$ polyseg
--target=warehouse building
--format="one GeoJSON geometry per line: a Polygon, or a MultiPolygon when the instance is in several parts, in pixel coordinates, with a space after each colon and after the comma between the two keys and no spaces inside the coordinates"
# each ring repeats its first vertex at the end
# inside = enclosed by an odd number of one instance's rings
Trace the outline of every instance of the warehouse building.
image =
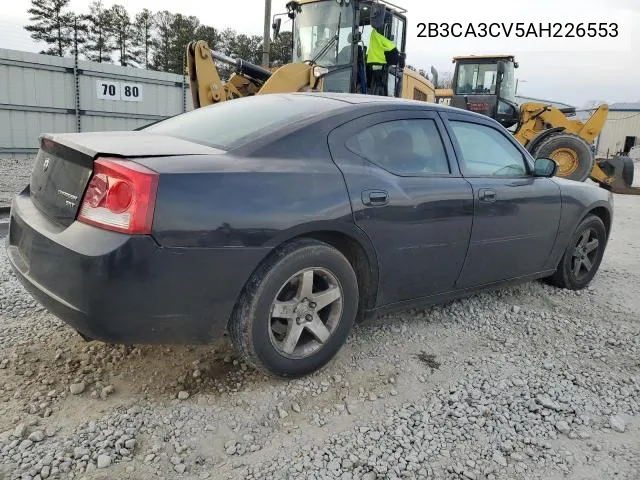
{"type": "Polygon", "coordinates": [[[619,103],[611,104],[607,121],[602,131],[597,140],[596,145],[599,157],[610,157],[619,154],[628,154],[631,149],[635,146],[640,146],[640,102],[636,103],[619,103]]]}

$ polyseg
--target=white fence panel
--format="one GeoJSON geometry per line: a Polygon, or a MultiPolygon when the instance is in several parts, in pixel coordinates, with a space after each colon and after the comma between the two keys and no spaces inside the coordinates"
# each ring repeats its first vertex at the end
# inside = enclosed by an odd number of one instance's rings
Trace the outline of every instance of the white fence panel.
{"type": "Polygon", "coordinates": [[[39,136],[43,133],[112,130],[132,130],[143,125],[193,109],[189,94],[187,79],[181,75],[79,60],[76,71],[73,58],[62,58],[0,48],[0,156],[30,155],[37,151],[39,136]]]}

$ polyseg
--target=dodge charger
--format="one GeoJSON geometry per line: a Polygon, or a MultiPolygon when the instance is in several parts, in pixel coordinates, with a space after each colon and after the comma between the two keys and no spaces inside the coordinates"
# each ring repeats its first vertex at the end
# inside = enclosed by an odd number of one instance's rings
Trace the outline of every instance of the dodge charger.
{"type": "Polygon", "coordinates": [[[7,255],[17,277],[38,301],[87,339],[126,344],[205,344],[226,334],[245,361],[273,375],[296,377],[325,366],[339,351],[355,322],[374,314],[453,299],[510,283],[542,279],[558,287],[577,290],[589,286],[601,263],[612,225],[612,194],[601,188],[556,177],[557,164],[546,158],[535,159],[497,122],[479,114],[417,101],[344,94],[297,93],[264,95],[232,100],[182,114],[130,132],[43,134],[29,185],[12,201],[7,255]]]}

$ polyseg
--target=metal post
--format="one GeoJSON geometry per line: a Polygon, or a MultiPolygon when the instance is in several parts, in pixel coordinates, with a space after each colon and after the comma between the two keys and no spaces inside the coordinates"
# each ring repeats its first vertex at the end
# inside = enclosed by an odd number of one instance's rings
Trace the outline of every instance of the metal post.
{"type": "Polygon", "coordinates": [[[185,54],[183,51],[182,64],[182,110],[184,114],[186,111],[186,88],[185,73],[185,69],[186,61],[185,54]]]}
{"type": "Polygon", "coordinates": [[[80,104],[79,80],[78,57],[78,39],[77,35],[78,33],[77,18],[74,18],[74,79],[75,101],[75,112],[76,128],[76,132],[81,132],[80,104]]]}
{"type": "Polygon", "coordinates": [[[270,57],[270,46],[271,36],[270,32],[271,26],[271,0],[265,0],[264,30],[263,43],[262,66],[269,69],[270,57]]]}

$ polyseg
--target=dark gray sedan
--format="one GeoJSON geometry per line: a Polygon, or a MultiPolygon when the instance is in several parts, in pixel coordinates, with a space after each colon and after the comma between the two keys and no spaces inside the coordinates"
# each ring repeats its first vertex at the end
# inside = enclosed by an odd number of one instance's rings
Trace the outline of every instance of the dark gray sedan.
{"type": "Polygon", "coordinates": [[[257,96],[229,101],[168,119],[139,131],[44,135],[29,186],[13,201],[8,242],[9,259],[18,277],[40,302],[87,338],[117,343],[206,343],[228,331],[235,347],[252,364],[276,375],[300,376],[322,367],[339,351],[356,319],[372,314],[451,299],[504,284],[543,278],[560,287],[580,290],[590,283],[601,263],[612,224],[612,194],[598,187],[556,178],[554,161],[532,158],[502,126],[485,116],[425,103],[359,95],[299,94],[257,96]]]}

